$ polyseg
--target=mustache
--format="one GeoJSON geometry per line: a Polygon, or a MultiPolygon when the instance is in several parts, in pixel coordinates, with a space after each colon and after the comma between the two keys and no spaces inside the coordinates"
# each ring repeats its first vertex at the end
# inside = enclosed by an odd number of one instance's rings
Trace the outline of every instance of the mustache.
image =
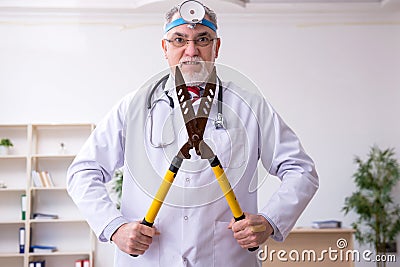
{"type": "Polygon", "coordinates": [[[204,61],[200,56],[196,56],[194,57],[185,57],[180,59],[179,63],[181,64],[185,62],[204,62],[204,61]]]}

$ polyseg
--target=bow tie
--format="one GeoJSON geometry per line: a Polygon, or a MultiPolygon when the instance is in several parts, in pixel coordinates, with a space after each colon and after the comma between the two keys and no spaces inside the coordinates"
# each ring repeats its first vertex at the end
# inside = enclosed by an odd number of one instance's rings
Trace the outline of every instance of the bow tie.
{"type": "Polygon", "coordinates": [[[187,89],[189,93],[190,94],[192,99],[192,103],[199,99],[200,97],[200,92],[201,88],[193,86],[188,86],[187,89]]]}

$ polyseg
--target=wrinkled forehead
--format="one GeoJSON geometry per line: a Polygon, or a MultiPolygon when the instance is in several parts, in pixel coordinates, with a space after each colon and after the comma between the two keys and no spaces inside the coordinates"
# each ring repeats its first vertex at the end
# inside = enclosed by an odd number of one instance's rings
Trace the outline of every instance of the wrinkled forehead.
{"type": "Polygon", "coordinates": [[[169,38],[176,36],[187,38],[195,38],[203,36],[207,36],[211,38],[215,38],[216,36],[215,32],[213,31],[209,28],[205,26],[200,24],[196,25],[196,27],[192,27],[191,28],[189,24],[185,24],[175,27],[167,32],[166,35],[169,38]]]}

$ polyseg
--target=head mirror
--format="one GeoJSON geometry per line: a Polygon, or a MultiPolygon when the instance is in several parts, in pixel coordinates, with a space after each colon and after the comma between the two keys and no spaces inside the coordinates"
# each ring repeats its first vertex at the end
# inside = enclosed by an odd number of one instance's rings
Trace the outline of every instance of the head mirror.
{"type": "Polygon", "coordinates": [[[205,15],[205,9],[203,5],[200,2],[192,0],[191,0],[183,2],[180,6],[179,11],[179,12],[181,16],[186,22],[191,23],[198,23],[203,20],[203,19],[205,15]]]}
{"type": "Polygon", "coordinates": [[[212,22],[204,18],[206,14],[205,6],[201,3],[195,0],[188,0],[179,5],[179,10],[180,18],[178,18],[165,25],[165,33],[176,27],[184,24],[188,24],[188,26],[194,28],[197,24],[201,24],[211,29],[216,33],[217,26],[212,22]]]}

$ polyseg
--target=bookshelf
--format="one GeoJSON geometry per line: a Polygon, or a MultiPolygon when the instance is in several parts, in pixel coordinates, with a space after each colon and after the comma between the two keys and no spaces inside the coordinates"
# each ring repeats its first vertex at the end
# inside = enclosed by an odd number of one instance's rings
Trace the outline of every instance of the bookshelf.
{"type": "Polygon", "coordinates": [[[75,266],[75,260],[88,259],[92,267],[95,244],[95,238],[87,223],[80,214],[77,208],[68,195],[66,188],[66,175],[67,169],[77,153],[94,128],[94,124],[22,124],[20,125],[0,125],[0,138],[9,138],[14,145],[8,155],[0,155],[0,184],[5,184],[5,188],[0,188],[0,266],[15,267],[29,267],[29,262],[45,260],[47,266],[70,267],[75,266]],[[32,171],[47,171],[50,175],[54,185],[50,187],[35,186],[32,177],[32,171]],[[57,246],[57,252],[30,252],[29,247],[33,245],[57,246]],[[19,253],[19,228],[25,228],[25,253],[19,253]],[[33,219],[33,213],[57,214],[57,219],[33,219]],[[21,195],[26,195],[26,219],[22,218],[21,205],[21,195]]]}

